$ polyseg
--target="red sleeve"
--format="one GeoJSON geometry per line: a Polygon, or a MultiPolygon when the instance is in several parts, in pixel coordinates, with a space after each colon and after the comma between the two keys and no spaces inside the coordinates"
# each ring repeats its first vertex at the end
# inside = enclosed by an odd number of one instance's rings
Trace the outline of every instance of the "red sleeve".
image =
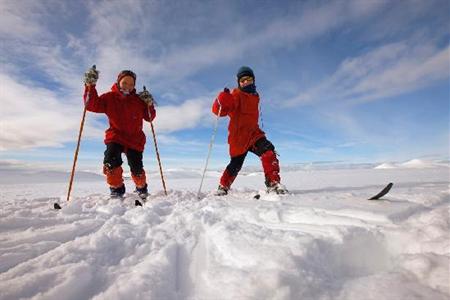
{"type": "Polygon", "coordinates": [[[219,115],[219,109],[220,111],[220,116],[225,116],[232,112],[235,108],[235,100],[233,96],[228,92],[223,92],[219,93],[214,102],[212,108],[212,112],[217,115],[219,115]]]}
{"type": "Polygon", "coordinates": [[[105,94],[104,94],[99,97],[97,91],[95,87],[95,85],[91,86],[92,87],[85,86],[85,90],[83,99],[87,110],[92,112],[101,113],[105,113],[106,111],[106,98],[105,94]]]}
{"type": "Polygon", "coordinates": [[[151,106],[145,105],[144,120],[145,120],[149,122],[152,122],[156,116],[156,111],[154,105],[149,105],[151,106]]]}

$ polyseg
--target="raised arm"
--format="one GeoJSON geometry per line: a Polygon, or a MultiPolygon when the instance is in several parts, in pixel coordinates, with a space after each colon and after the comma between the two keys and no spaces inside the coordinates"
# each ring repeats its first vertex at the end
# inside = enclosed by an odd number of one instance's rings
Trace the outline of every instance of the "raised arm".
{"type": "Polygon", "coordinates": [[[105,113],[106,111],[106,103],[104,95],[103,95],[99,97],[96,89],[95,85],[86,85],[83,99],[87,110],[92,112],[101,113],[105,113]]]}
{"type": "Polygon", "coordinates": [[[220,111],[220,116],[225,116],[232,112],[235,108],[235,101],[228,88],[225,88],[224,91],[220,92],[216,98],[213,103],[212,110],[213,114],[219,115],[219,109],[220,111]]]}
{"type": "Polygon", "coordinates": [[[99,97],[95,86],[99,76],[99,72],[94,64],[90,69],[88,69],[84,76],[85,89],[83,98],[85,106],[88,111],[100,113],[106,113],[106,102],[103,96],[99,97]]]}

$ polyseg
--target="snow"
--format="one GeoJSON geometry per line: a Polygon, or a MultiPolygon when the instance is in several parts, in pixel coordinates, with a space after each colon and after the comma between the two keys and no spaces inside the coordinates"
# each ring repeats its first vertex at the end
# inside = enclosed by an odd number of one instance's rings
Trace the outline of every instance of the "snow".
{"type": "Polygon", "coordinates": [[[448,163],[435,161],[430,161],[419,159],[413,159],[408,161],[401,163],[386,162],[378,165],[374,168],[377,169],[392,169],[403,168],[416,169],[431,168],[448,167],[448,163]]]}
{"type": "MultiPolygon", "coordinates": [[[[142,207],[134,207],[135,194],[129,193],[124,201],[108,199],[105,182],[95,180],[76,180],[69,204],[64,201],[68,184],[52,180],[27,184],[0,184],[0,200],[2,204],[0,223],[0,299],[324,299],[449,299],[450,272],[449,167],[433,165],[425,168],[393,168],[303,169],[289,168],[281,176],[292,194],[283,196],[263,194],[263,174],[253,170],[238,177],[231,193],[225,197],[212,196],[218,180],[217,171],[209,171],[203,187],[202,200],[196,197],[201,171],[176,169],[167,171],[168,196],[164,195],[157,172],[149,172],[151,197],[142,207]],[[392,191],[380,201],[366,201],[389,182],[395,182],[392,191]],[[63,209],[59,211],[51,209],[55,201],[61,202],[63,209]],[[258,190],[262,193],[259,201],[252,197],[258,190]]],[[[127,188],[132,191],[132,183],[127,180],[127,188]]]]}
{"type": "Polygon", "coordinates": [[[394,164],[390,163],[383,163],[375,167],[375,169],[394,169],[397,167],[394,164]]]}
{"type": "Polygon", "coordinates": [[[425,161],[418,159],[414,159],[409,161],[408,161],[402,164],[403,167],[410,168],[429,168],[433,166],[434,165],[430,162],[425,161]]]}

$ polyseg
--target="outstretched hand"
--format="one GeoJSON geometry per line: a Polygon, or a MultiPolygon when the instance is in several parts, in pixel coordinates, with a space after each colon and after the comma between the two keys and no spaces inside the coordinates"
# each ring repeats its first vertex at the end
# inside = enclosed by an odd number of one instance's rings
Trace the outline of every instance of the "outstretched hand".
{"type": "Polygon", "coordinates": [[[88,86],[95,85],[99,77],[99,71],[97,70],[95,65],[93,65],[84,75],[84,84],[88,86]]]}

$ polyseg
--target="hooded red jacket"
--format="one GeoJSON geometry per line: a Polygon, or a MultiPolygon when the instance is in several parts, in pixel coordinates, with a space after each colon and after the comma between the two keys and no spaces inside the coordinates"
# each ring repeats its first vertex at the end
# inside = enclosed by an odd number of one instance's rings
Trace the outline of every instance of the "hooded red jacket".
{"type": "Polygon", "coordinates": [[[105,131],[105,144],[113,142],[120,144],[127,148],[133,149],[142,152],[146,141],[145,135],[143,131],[143,120],[150,122],[155,118],[156,112],[153,105],[149,106],[141,100],[134,90],[128,95],[123,95],[120,91],[116,83],[112,86],[111,91],[98,96],[95,86],[85,87],[84,98],[85,104],[88,111],[99,113],[104,113],[107,115],[110,127],[105,131]]]}
{"type": "Polygon", "coordinates": [[[214,114],[218,115],[220,106],[222,106],[220,116],[229,116],[230,120],[228,128],[229,136],[228,134],[229,151],[231,158],[242,154],[249,150],[257,140],[265,136],[265,134],[259,127],[258,121],[259,119],[259,95],[252,94],[244,92],[237,88],[235,88],[231,93],[227,92],[221,92],[213,103],[212,110],[214,114]]]}

